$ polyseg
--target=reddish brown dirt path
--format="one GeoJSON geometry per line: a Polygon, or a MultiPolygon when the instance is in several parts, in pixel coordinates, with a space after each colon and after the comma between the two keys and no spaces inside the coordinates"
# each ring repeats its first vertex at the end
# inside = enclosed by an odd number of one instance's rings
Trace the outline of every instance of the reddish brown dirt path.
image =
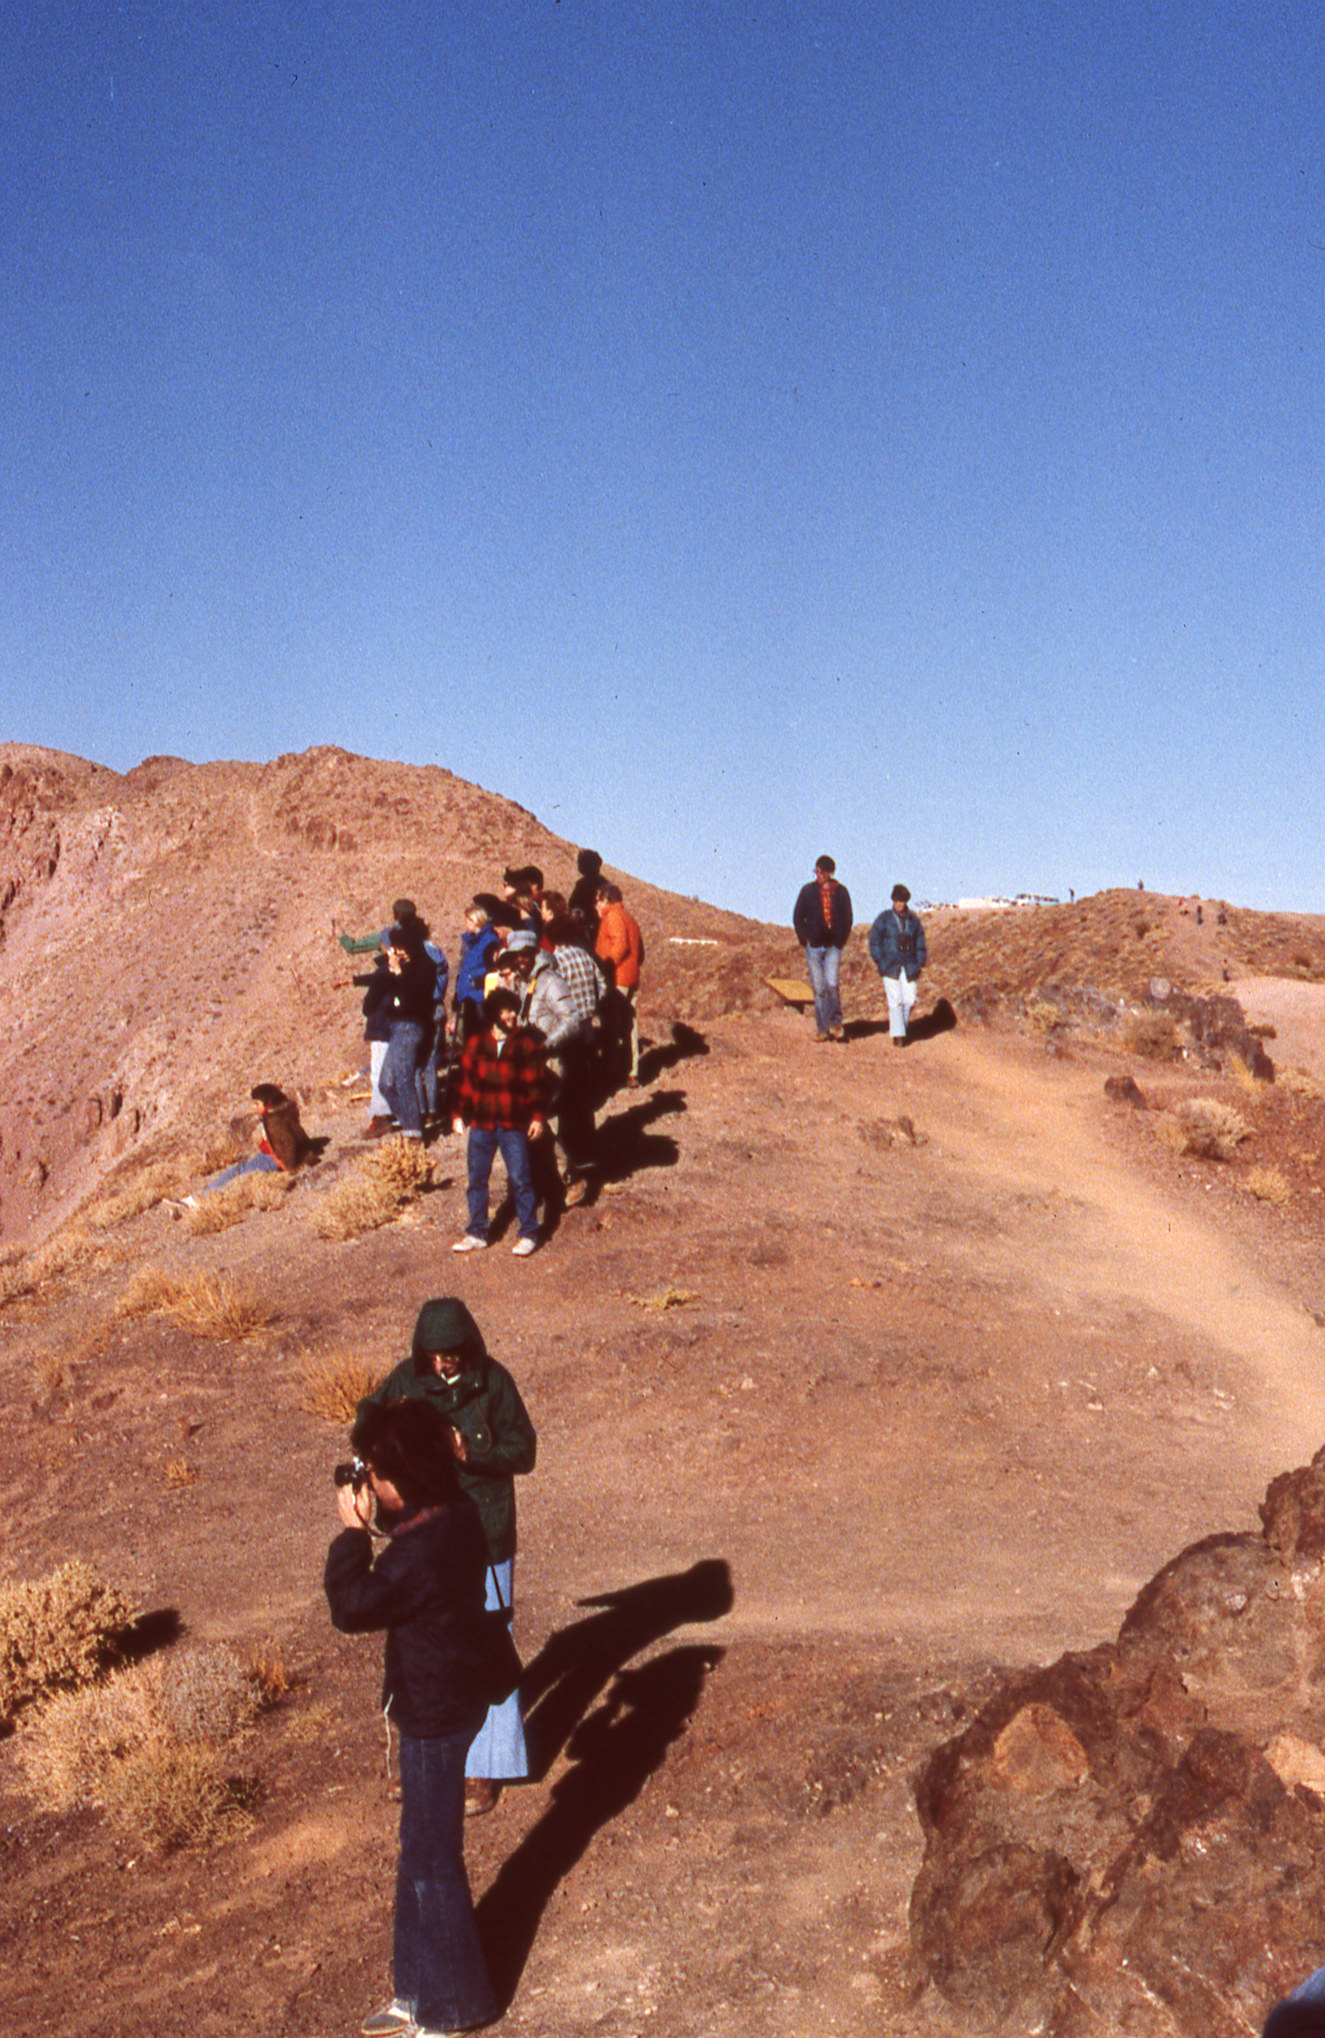
{"type": "MultiPolygon", "coordinates": [[[[13,1570],[39,1570],[73,1545],[152,1604],[174,1604],[194,1633],[281,1636],[307,1681],[260,1741],[268,1797],[255,1836],[203,1859],[132,1863],[93,1826],[44,1823],[6,1797],[15,1928],[32,1957],[0,1983],[0,2012],[16,2027],[124,2038],[142,2027],[217,2034],[242,2021],[292,2035],[350,2030],[384,1982],[393,1811],[379,1781],[375,1646],[330,1638],[316,1585],[331,1518],[327,1473],[342,1439],[301,1412],[294,1376],[301,1352],[352,1348],[394,1360],[426,1293],[461,1291],[523,1387],[541,1431],[540,1468],[523,1490],[519,1628],[526,1656],[585,1615],[578,1602],[707,1565],[729,1568],[731,1611],[705,1620],[693,1586],[568,1713],[549,1773],[474,1832],[470,1859],[489,1928],[521,1977],[508,2029],[563,2037],[944,2030],[942,2007],[909,1997],[904,1906],[919,1847],[906,1779],[919,1752],[950,1729],[987,1663],[1043,1659],[1111,1632],[1137,1586],[1187,1540],[1250,1522],[1267,1476],[1311,1450],[1322,1334],[1302,1304],[1271,1213],[1163,1172],[1145,1119],[1104,1101],[1115,1058],[979,1032],[945,1034],[898,1053],[875,1031],[841,1049],[815,1047],[804,1021],[776,1015],[721,1020],[641,1098],[619,1098],[605,1130],[616,1181],[527,1264],[500,1248],[459,1262],[447,1250],[461,1217],[455,1176],[408,1222],[339,1248],[312,1239],[313,1179],[280,1210],[213,1239],[187,1240],[163,1211],[139,1220],[125,1248],[167,1264],[227,1266],[280,1299],[276,1331],[239,1347],[202,1346],[149,1320],[81,1368],[70,1406],[34,1422],[29,1385],[41,1352],[109,1310],[126,1267],[59,1307],[10,1312],[0,1335],[13,1570]],[[162,1472],[188,1433],[199,1478],[174,1492],[162,1472]],[[96,2010],[76,2001],[86,1971],[96,2010]]],[[[339,1144],[355,1129],[350,1110],[325,1125],[339,1144]]]]}

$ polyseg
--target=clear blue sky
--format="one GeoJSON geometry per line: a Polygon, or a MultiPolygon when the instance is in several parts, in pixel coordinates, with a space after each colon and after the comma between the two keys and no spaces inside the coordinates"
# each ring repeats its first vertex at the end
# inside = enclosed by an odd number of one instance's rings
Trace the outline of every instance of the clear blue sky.
{"type": "Polygon", "coordinates": [[[1321,911],[1325,210],[1325,54],[1314,9],[1190,0],[894,0],[667,0],[104,1],[10,0],[0,136],[4,449],[0,495],[0,733],[127,768],[147,754],[263,758],[319,742],[454,769],[650,880],[779,920],[818,852],[832,850],[864,916],[902,876],[919,897],[1134,884],[1321,911]]]}

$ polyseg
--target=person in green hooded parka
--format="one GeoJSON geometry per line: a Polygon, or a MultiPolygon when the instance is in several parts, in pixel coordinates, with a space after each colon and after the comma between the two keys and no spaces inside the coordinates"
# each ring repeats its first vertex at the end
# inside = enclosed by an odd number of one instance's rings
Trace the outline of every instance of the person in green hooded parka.
{"type": "MultiPolygon", "coordinates": [[[[487,1353],[483,1337],[465,1304],[454,1296],[425,1301],[415,1325],[411,1354],[359,1406],[421,1397],[436,1407],[449,1423],[460,1486],[478,1508],[488,1547],[487,1604],[490,1609],[513,1605],[513,1569],[517,1541],[514,1478],[535,1468],[536,1432],[510,1373],[487,1353]]],[[[496,1802],[501,1782],[526,1778],[528,1766],[519,1691],[491,1710],[469,1750],[466,1762],[466,1811],[487,1812],[496,1802]]]]}

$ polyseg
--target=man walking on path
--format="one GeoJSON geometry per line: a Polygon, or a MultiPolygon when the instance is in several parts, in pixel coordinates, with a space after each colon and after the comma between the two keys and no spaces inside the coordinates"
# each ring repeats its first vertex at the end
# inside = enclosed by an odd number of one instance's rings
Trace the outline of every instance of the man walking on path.
{"type": "Polygon", "coordinates": [[[891,908],[881,912],[870,929],[869,952],[883,980],[888,1004],[890,1032],[894,1047],[906,1047],[908,1018],[915,1001],[917,980],[927,961],[927,946],[922,922],[909,911],[910,892],[903,883],[893,886],[891,908]]]}
{"type": "Polygon", "coordinates": [[[793,926],[797,939],[803,946],[814,999],[817,1042],[842,1041],[843,1029],[839,989],[841,956],[853,924],[851,899],[847,889],[835,880],[834,858],[824,854],[816,860],[814,879],[800,890],[793,911],[793,926]]]}

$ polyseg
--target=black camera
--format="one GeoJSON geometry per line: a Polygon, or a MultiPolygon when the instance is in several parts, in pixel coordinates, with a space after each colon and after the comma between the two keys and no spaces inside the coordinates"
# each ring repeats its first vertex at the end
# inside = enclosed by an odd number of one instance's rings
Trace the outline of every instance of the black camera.
{"type": "Polygon", "coordinates": [[[368,1481],[369,1475],[368,1467],[364,1461],[356,1457],[348,1461],[339,1463],[334,1467],[333,1478],[336,1487],[350,1486],[355,1494],[359,1493],[368,1481]]]}

